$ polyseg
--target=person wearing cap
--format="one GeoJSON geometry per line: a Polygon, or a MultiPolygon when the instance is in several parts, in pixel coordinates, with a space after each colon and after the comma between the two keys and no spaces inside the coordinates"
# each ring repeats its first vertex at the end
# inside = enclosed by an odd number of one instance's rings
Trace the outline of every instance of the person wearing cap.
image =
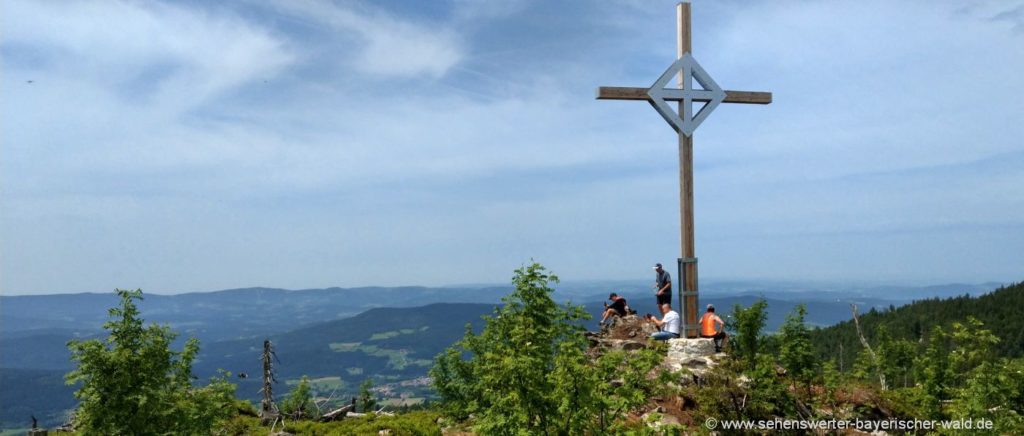
{"type": "Polygon", "coordinates": [[[712,338],[715,344],[716,352],[721,352],[722,344],[726,336],[724,329],[724,323],[720,317],[716,315],[714,306],[708,303],[706,313],[702,315],[699,322],[701,331],[699,335],[703,338],[712,338]]]}
{"type": "Polygon", "coordinates": [[[670,304],[663,304],[658,307],[663,315],[660,321],[648,313],[645,317],[647,321],[656,325],[660,331],[652,333],[650,337],[656,340],[666,340],[675,338],[679,338],[680,326],[680,315],[672,309],[670,304]]]}
{"type": "Polygon", "coordinates": [[[618,294],[614,292],[610,294],[608,299],[613,302],[609,305],[608,303],[604,303],[604,307],[605,309],[601,320],[599,324],[604,325],[605,321],[612,317],[617,316],[621,317],[626,315],[628,306],[625,298],[618,296],[618,294]]]}
{"type": "Polygon", "coordinates": [[[656,273],[656,280],[655,284],[656,294],[656,300],[659,307],[664,304],[668,304],[671,305],[672,297],[672,286],[671,277],[669,273],[663,269],[661,263],[657,263],[653,268],[656,273]]]}

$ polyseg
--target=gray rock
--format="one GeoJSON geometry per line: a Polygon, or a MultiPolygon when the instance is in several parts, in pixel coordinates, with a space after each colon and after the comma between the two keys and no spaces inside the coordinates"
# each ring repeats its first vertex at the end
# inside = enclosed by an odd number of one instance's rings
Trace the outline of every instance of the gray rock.
{"type": "Polygon", "coordinates": [[[679,353],[692,356],[712,356],[716,354],[713,340],[709,338],[680,338],[676,339],[670,339],[667,341],[669,345],[669,354],[675,353],[679,353]]]}
{"type": "MultiPolygon", "coordinates": [[[[663,364],[672,371],[684,371],[699,378],[716,364],[715,360],[716,354],[713,339],[695,338],[681,338],[668,340],[669,349],[663,364]]],[[[684,376],[681,381],[686,384],[692,381],[692,377],[684,376]]]]}
{"type": "Polygon", "coordinates": [[[646,348],[646,344],[637,342],[625,342],[621,344],[621,349],[629,351],[642,349],[646,348]]]}

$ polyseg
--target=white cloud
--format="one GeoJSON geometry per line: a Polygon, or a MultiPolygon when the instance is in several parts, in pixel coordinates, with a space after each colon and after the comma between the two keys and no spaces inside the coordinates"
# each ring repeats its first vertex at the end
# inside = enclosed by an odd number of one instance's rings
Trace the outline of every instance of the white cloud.
{"type": "Polygon", "coordinates": [[[350,68],[384,79],[395,77],[400,78],[415,78],[424,76],[435,79],[443,76],[465,56],[460,35],[445,26],[416,23],[375,12],[357,9],[350,4],[305,0],[283,0],[275,3],[280,11],[297,16],[303,20],[327,26],[329,32],[355,33],[359,42],[353,47],[356,53],[334,52],[341,62],[350,68]]]}
{"type": "MultiPolygon", "coordinates": [[[[285,44],[276,36],[229,14],[214,14],[158,2],[51,2],[15,1],[5,3],[2,21],[3,43],[10,49],[20,49],[46,59],[41,68],[26,67],[24,73],[44,75],[35,79],[40,86],[50,85],[41,79],[49,74],[78,86],[97,87],[122,99],[143,105],[145,111],[160,110],[170,114],[192,109],[228,91],[257,80],[275,76],[292,63],[293,58],[285,44]]],[[[7,67],[17,71],[19,67],[8,60],[7,67]]]]}

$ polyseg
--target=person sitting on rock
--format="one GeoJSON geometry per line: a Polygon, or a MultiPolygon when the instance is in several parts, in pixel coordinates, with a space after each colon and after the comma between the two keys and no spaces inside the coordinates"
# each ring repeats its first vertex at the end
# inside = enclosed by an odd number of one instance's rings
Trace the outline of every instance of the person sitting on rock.
{"type": "Polygon", "coordinates": [[[706,311],[701,318],[699,322],[701,330],[701,338],[712,338],[715,345],[716,352],[721,352],[722,344],[726,336],[724,329],[724,322],[720,317],[716,315],[714,306],[708,303],[706,311]]]}
{"type": "Polygon", "coordinates": [[[606,320],[610,319],[609,324],[611,324],[615,316],[622,317],[627,315],[628,311],[627,303],[625,298],[619,296],[614,292],[610,294],[608,299],[613,302],[612,304],[604,303],[604,310],[602,318],[599,324],[603,326],[606,320]]]}
{"type": "Polygon", "coordinates": [[[663,316],[660,321],[650,314],[645,315],[647,321],[655,324],[661,331],[652,333],[650,337],[656,340],[666,340],[675,338],[679,338],[680,326],[680,315],[672,309],[670,304],[663,304],[659,307],[663,316]]]}

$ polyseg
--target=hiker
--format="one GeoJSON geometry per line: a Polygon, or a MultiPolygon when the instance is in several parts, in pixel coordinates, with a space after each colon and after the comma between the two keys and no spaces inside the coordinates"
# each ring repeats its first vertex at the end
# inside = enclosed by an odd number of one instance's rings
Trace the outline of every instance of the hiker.
{"type": "Polygon", "coordinates": [[[724,322],[720,317],[716,315],[714,306],[711,304],[707,304],[706,313],[703,314],[699,322],[701,330],[700,337],[705,338],[712,338],[715,345],[716,352],[721,352],[723,342],[726,337],[724,330],[724,322]]]}
{"type": "Polygon", "coordinates": [[[658,320],[650,314],[646,314],[645,317],[648,321],[655,324],[660,330],[651,334],[650,337],[656,340],[666,340],[674,338],[679,338],[680,326],[680,315],[672,309],[670,304],[662,304],[659,309],[663,315],[662,319],[658,320]]]}
{"type": "Polygon", "coordinates": [[[656,273],[656,281],[654,286],[656,290],[656,300],[659,308],[664,304],[671,304],[672,298],[672,286],[671,277],[669,273],[663,269],[661,263],[655,263],[657,264],[653,267],[656,273]]]}
{"type": "MultiPolygon", "coordinates": [[[[621,317],[626,316],[628,312],[628,308],[626,299],[613,292],[609,296],[608,298],[613,304],[604,303],[604,310],[602,318],[599,325],[603,326],[608,319],[615,316],[621,317]]],[[[614,321],[613,317],[611,322],[609,320],[609,325],[614,321]]]]}

